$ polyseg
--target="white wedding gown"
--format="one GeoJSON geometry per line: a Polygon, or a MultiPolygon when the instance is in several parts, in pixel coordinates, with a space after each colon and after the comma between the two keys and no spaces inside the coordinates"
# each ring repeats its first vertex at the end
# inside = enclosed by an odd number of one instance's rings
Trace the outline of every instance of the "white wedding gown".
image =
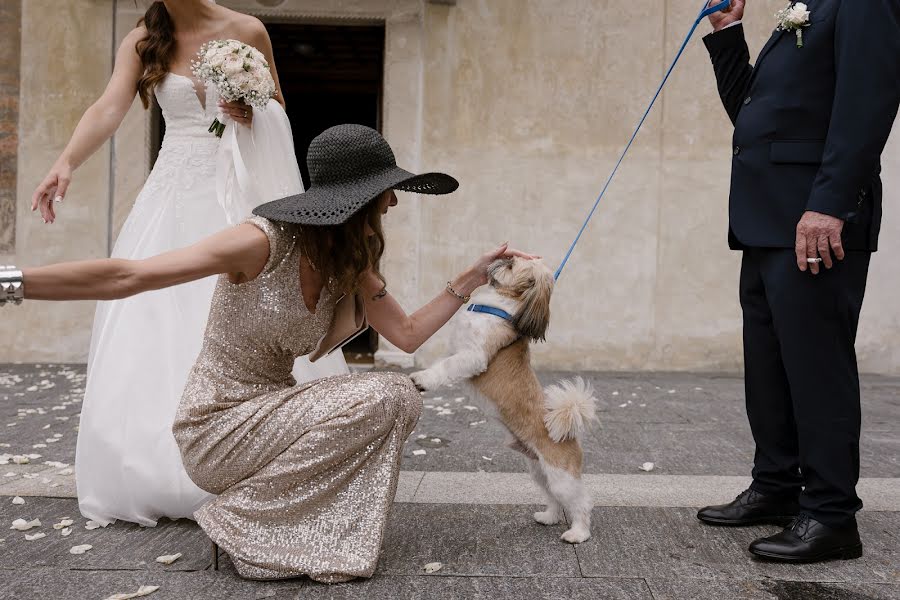
{"type": "MultiPolygon", "coordinates": [[[[122,300],[97,304],[76,453],[76,481],[81,514],[104,525],[118,519],[153,526],[160,517],[189,517],[211,497],[193,484],[186,474],[171,429],[185,382],[201,347],[215,279],[207,279],[122,300]]],[[[302,191],[289,123],[282,107],[273,100],[266,109],[255,113],[252,130],[230,122],[221,141],[207,130],[217,112],[215,87],[207,86],[204,100],[188,77],[170,74],[155,89],[167,127],[159,157],[120,233],[112,255],[118,258],[139,259],[190,245],[245,218],[256,204],[302,191]]],[[[337,352],[312,364],[300,358],[293,373],[299,382],[348,372],[342,356],[337,352]]]]}

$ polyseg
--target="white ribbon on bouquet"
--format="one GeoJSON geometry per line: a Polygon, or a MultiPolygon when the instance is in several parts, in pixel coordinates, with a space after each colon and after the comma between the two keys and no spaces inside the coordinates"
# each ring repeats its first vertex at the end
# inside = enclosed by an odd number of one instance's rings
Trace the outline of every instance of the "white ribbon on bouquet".
{"type": "Polygon", "coordinates": [[[304,192],[303,185],[296,158],[290,122],[282,106],[276,100],[270,100],[265,109],[253,111],[252,127],[242,126],[226,116],[226,128],[219,145],[216,162],[216,186],[217,198],[224,211],[230,225],[238,224],[251,215],[253,209],[260,204],[304,192]]]}

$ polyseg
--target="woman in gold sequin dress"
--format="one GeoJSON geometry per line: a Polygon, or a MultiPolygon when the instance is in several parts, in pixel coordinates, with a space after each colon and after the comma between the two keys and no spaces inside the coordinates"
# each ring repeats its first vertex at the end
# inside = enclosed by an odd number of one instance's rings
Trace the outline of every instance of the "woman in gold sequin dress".
{"type": "Polygon", "coordinates": [[[390,147],[376,131],[354,124],[329,129],[311,143],[308,160],[313,185],[306,193],[262,205],[251,220],[190,247],[139,261],[107,259],[28,269],[22,273],[26,299],[61,300],[119,298],[219,274],[203,348],[185,389],[173,429],[188,474],[199,487],[218,495],[194,514],[204,531],[229,554],[241,576],[256,579],[274,579],[306,575],[318,581],[336,582],[374,574],[386,520],[396,490],[402,446],[420,416],[421,398],[408,376],[394,373],[367,373],[336,376],[297,386],[291,374],[295,357],[322,351],[337,326],[336,308],[349,298],[361,298],[369,324],[394,345],[412,353],[448,321],[476,287],[487,283],[487,266],[498,258],[523,254],[503,247],[488,253],[447,285],[447,289],[411,316],[406,314],[387,290],[376,268],[384,246],[380,217],[398,202],[393,189],[433,194],[451,193],[459,184],[451,177],[436,172],[417,176],[397,167],[390,147]]]}

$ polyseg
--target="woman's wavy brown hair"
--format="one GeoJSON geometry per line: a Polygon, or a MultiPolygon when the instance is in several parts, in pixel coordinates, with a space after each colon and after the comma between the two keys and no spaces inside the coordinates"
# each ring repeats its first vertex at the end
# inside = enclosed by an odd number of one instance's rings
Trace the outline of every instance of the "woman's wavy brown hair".
{"type": "Polygon", "coordinates": [[[136,50],[141,62],[143,71],[138,83],[137,90],[143,105],[146,110],[151,104],[155,87],[165,78],[168,73],[171,61],[175,51],[174,24],[163,2],[155,0],[150,6],[143,17],[138,22],[137,27],[143,25],[147,30],[147,36],[136,44],[136,50]]]}
{"type": "Polygon", "coordinates": [[[297,225],[302,252],[320,274],[331,292],[339,295],[358,292],[361,276],[368,271],[372,271],[384,284],[385,280],[377,268],[384,250],[385,243],[378,197],[361,209],[343,224],[331,226],[309,226],[297,225]]]}

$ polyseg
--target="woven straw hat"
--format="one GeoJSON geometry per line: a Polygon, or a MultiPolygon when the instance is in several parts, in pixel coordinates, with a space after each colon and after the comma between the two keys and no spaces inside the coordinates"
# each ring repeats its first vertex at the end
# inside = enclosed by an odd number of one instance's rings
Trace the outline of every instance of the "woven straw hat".
{"type": "Polygon", "coordinates": [[[442,173],[429,173],[417,175],[397,167],[393,151],[381,135],[373,129],[360,125],[346,124],[329,128],[313,140],[309,148],[307,159],[311,184],[306,192],[263,204],[254,209],[253,214],[272,220],[307,225],[337,225],[345,222],[362,207],[389,189],[395,189],[425,194],[450,194],[460,186],[453,177],[442,173]]]}

